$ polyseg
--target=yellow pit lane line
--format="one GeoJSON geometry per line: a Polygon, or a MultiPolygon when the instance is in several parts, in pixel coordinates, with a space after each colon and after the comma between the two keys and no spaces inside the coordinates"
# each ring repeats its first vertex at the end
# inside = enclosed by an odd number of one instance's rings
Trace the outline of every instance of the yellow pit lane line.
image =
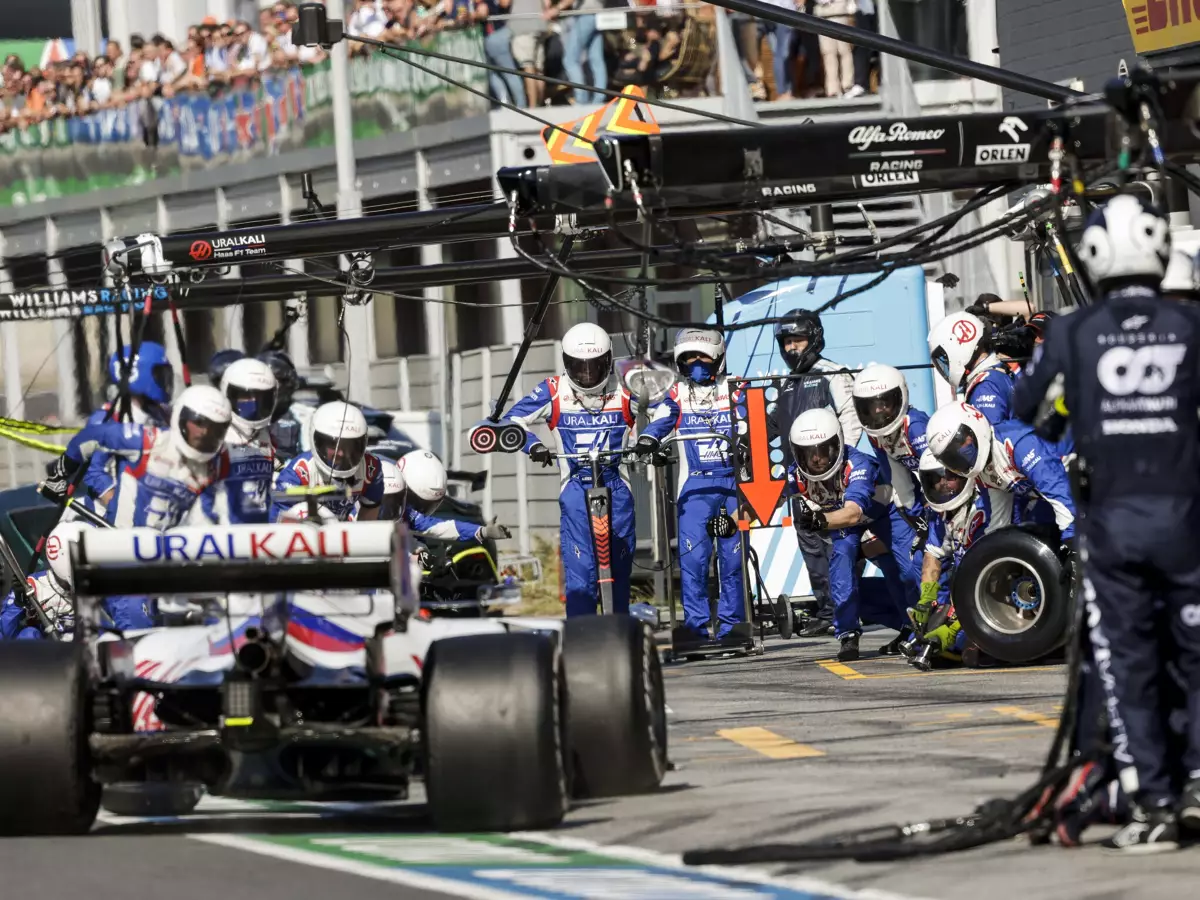
{"type": "MultiPolygon", "coordinates": [[[[883,679],[990,674],[1017,673],[1058,670],[1063,667],[1059,665],[1037,666],[1027,666],[1008,668],[989,668],[971,669],[965,668],[939,669],[927,672],[911,670],[877,674],[861,672],[850,666],[835,660],[817,660],[816,665],[844,680],[883,679]]],[[[897,661],[890,659],[877,660],[894,665],[897,661]]],[[[867,660],[862,662],[876,662],[876,660],[867,660]]]]}
{"type": "Polygon", "coordinates": [[[733,742],[769,758],[779,760],[824,757],[825,752],[816,748],[790,740],[761,727],[742,727],[717,731],[717,736],[733,742]]]}

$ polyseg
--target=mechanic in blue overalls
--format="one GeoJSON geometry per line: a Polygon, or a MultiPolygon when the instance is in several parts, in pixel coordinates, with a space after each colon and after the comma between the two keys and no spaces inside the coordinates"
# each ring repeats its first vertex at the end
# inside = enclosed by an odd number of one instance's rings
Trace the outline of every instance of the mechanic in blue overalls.
{"type": "MultiPolygon", "coordinates": [[[[33,590],[36,601],[42,608],[55,629],[67,635],[74,629],[73,582],[69,547],[88,526],[79,521],[59,522],[49,533],[44,550],[48,568],[26,578],[26,582],[33,590]]],[[[27,613],[23,598],[19,601],[14,592],[9,592],[0,609],[0,637],[7,639],[41,639],[45,637],[37,620],[27,613]]]]}
{"type": "Polygon", "coordinates": [[[446,497],[448,480],[445,468],[437,456],[427,450],[415,450],[405,454],[396,464],[385,458],[380,459],[384,483],[384,498],[377,517],[382,520],[403,519],[415,533],[446,541],[496,540],[512,537],[508,529],[496,523],[495,517],[488,525],[479,526],[466,521],[441,517],[434,514],[446,497]]]}
{"type": "MultiPolygon", "coordinates": [[[[732,530],[737,507],[736,486],[729,443],[709,439],[681,443],[676,489],[677,529],[684,627],[695,642],[710,640],[710,623],[708,569],[715,539],[718,553],[719,592],[717,641],[724,639],[743,618],[743,565],[740,536],[732,530]],[[715,519],[728,519],[728,535],[714,538],[715,519]]],[[[730,388],[724,371],[725,345],[720,331],[686,328],[676,334],[673,359],[682,380],[675,384],[637,441],[635,449],[651,455],[672,430],[683,436],[713,433],[731,435],[730,388]]]]}
{"type": "MultiPolygon", "coordinates": [[[[103,498],[108,523],[118,528],[147,527],[165,531],[182,523],[204,490],[228,474],[228,457],[222,446],[231,420],[231,407],[222,393],[212,386],[192,386],[184,391],[174,405],[169,428],[114,422],[86,426],[72,438],[65,452],[50,465],[42,490],[47,497],[65,503],[73,474],[84,465],[98,452],[109,452],[118,462],[118,473],[112,488],[103,498]]],[[[153,625],[145,598],[109,598],[110,611],[117,627],[123,630],[153,625]]]]}
{"type": "Polygon", "coordinates": [[[789,441],[793,458],[789,481],[798,496],[792,504],[797,528],[810,532],[830,531],[833,540],[830,561],[830,591],[834,606],[834,628],[841,645],[837,657],[842,663],[859,659],[860,618],[896,629],[899,635],[883,649],[885,653],[897,653],[904,636],[907,608],[917,597],[920,569],[911,556],[915,533],[902,519],[893,519],[891,502],[876,500],[878,488],[886,485],[877,459],[844,444],[839,418],[830,409],[818,408],[802,413],[790,427],[789,441]],[[873,560],[885,577],[863,579],[859,567],[863,534],[868,529],[889,551],[873,560]]]}
{"type": "Polygon", "coordinates": [[[1014,382],[1019,372],[1019,364],[1000,358],[991,347],[991,326],[970,312],[958,312],[944,318],[929,332],[928,341],[930,356],[935,368],[949,384],[956,395],[962,394],[965,400],[981,412],[990,424],[995,425],[1011,417],[1011,401],[1014,382]]]}

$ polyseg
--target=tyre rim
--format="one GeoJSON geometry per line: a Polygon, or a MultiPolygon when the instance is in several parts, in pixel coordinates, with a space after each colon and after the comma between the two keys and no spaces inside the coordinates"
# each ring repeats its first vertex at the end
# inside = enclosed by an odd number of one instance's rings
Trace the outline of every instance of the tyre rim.
{"type": "Polygon", "coordinates": [[[1010,557],[1004,557],[990,563],[984,567],[976,583],[976,607],[981,618],[995,631],[1009,635],[1019,635],[1031,629],[1043,615],[1045,591],[1042,580],[1036,571],[1025,561],[1010,557]]]}

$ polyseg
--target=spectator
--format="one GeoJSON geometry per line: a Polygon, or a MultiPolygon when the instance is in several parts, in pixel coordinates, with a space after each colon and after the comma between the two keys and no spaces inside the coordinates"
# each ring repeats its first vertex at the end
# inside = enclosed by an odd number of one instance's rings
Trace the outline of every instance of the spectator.
{"type": "MultiPolygon", "coordinates": [[[[550,0],[512,0],[510,9],[511,53],[518,68],[532,76],[542,72],[545,63],[544,40],[546,32],[546,24],[542,16],[543,11],[549,6],[550,0]]],[[[542,82],[532,77],[523,78],[528,107],[540,107],[544,95],[542,82]]]]}
{"type": "Polygon", "coordinates": [[[384,30],[381,39],[394,44],[401,44],[411,39],[413,17],[412,0],[387,0],[386,7],[388,15],[384,30]]]}
{"type": "Polygon", "coordinates": [[[114,87],[112,79],[113,65],[110,59],[106,57],[98,57],[93,68],[93,77],[87,87],[86,94],[86,100],[91,108],[107,108],[113,102],[114,92],[114,87]]]}
{"type": "Polygon", "coordinates": [[[376,39],[380,39],[387,26],[387,18],[381,9],[374,0],[355,0],[355,7],[347,26],[347,33],[376,39]]]}
{"type": "MultiPolygon", "coordinates": [[[[595,87],[606,87],[608,82],[607,66],[604,56],[603,33],[596,29],[596,13],[604,8],[601,0],[557,0],[550,4],[547,11],[551,20],[570,9],[577,13],[563,18],[563,62],[570,81],[595,87]],[[586,58],[591,75],[590,81],[585,81],[583,62],[586,58]]],[[[577,87],[574,91],[576,105],[604,102],[604,95],[577,87]]]]}
{"type": "MultiPolygon", "coordinates": [[[[493,17],[507,16],[513,0],[482,0],[476,7],[476,18],[485,23],[486,35],[484,43],[484,50],[487,61],[494,65],[514,69],[518,68],[511,49],[512,32],[505,20],[493,17]]],[[[489,71],[489,82],[493,96],[521,108],[526,102],[522,78],[515,74],[489,71]]]]}
{"type": "Polygon", "coordinates": [[[104,59],[108,65],[112,89],[116,93],[122,93],[126,86],[125,74],[126,60],[120,45],[116,40],[109,40],[106,45],[104,59]]]}
{"type": "MultiPolygon", "coordinates": [[[[759,20],[759,36],[767,38],[772,53],[776,100],[791,100],[793,96],[793,65],[798,39],[798,33],[795,29],[769,21],[759,20]]],[[[797,8],[792,0],[765,0],[773,5],[793,11],[797,8]]]]}
{"type": "MultiPolygon", "coordinates": [[[[870,80],[872,52],[868,47],[855,46],[853,51],[855,78],[855,87],[845,95],[849,98],[860,96],[871,91],[871,84],[870,80]]],[[[858,0],[855,21],[856,27],[868,31],[873,32],[877,30],[877,18],[874,0],[858,0]]]]}
{"type": "MultiPolygon", "coordinates": [[[[826,97],[839,97],[858,96],[864,91],[851,92],[856,86],[854,80],[853,45],[821,35],[819,39],[820,52],[824,69],[826,97]]],[[[842,25],[853,25],[856,11],[856,0],[815,0],[815,14],[819,17],[842,25]]]]}

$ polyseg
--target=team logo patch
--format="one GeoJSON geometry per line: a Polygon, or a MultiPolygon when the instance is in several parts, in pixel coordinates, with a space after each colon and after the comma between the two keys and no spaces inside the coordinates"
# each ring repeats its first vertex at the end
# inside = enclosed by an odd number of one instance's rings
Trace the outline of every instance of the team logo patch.
{"type": "Polygon", "coordinates": [[[966,319],[955,322],[951,329],[952,335],[960,345],[968,343],[977,337],[978,331],[974,324],[966,319]]]}

